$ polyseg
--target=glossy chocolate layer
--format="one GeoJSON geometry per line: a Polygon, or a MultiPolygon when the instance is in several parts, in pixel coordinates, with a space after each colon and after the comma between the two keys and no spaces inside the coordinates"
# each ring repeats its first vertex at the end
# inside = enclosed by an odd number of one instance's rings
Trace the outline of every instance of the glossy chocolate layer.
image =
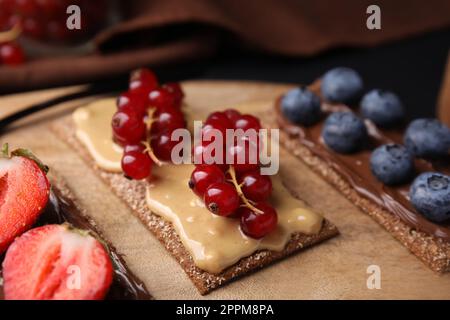
{"type": "MultiPolygon", "coordinates": [[[[147,300],[152,298],[142,281],[137,278],[127,267],[123,259],[116,251],[112,244],[106,243],[114,268],[114,277],[113,282],[105,299],[108,300],[147,300]]],[[[48,204],[35,226],[39,226],[49,224],[59,224],[67,222],[80,229],[89,230],[97,235],[98,233],[94,226],[90,223],[88,219],[82,215],[72,201],[63,196],[57,189],[53,188],[48,204]]],[[[3,292],[3,287],[0,282],[0,300],[4,299],[3,292]]],[[[4,257],[0,256],[0,264],[4,257]]]]}
{"type": "MultiPolygon", "coordinates": [[[[310,150],[313,154],[320,158],[336,171],[362,196],[367,198],[383,207],[412,227],[431,235],[450,241],[450,223],[437,224],[428,220],[415,209],[410,202],[408,196],[410,184],[395,186],[386,186],[374,177],[370,168],[370,156],[373,149],[383,144],[395,142],[402,143],[402,135],[401,130],[379,130],[371,121],[366,121],[366,125],[369,135],[368,145],[361,146],[361,150],[352,154],[339,154],[329,149],[322,140],[321,133],[324,122],[323,120],[313,126],[307,127],[295,125],[282,115],[279,97],[275,104],[276,117],[279,127],[291,136],[299,139],[300,143],[310,150]]],[[[415,159],[415,166],[417,174],[427,171],[438,171],[450,175],[450,166],[447,160],[442,163],[434,163],[421,159],[415,159]]],[[[347,106],[339,104],[329,104],[322,101],[323,116],[335,111],[350,110],[347,106]]],[[[309,88],[320,96],[320,82],[315,82],[309,88]]]]}

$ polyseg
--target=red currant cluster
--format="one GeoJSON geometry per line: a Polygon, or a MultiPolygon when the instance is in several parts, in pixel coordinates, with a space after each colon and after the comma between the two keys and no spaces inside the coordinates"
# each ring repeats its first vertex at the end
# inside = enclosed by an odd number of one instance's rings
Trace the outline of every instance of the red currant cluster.
{"type": "Polygon", "coordinates": [[[138,69],[131,73],[129,90],[121,94],[117,100],[117,110],[112,119],[113,138],[115,142],[122,146],[124,150],[122,161],[122,168],[125,175],[130,178],[139,180],[150,177],[153,163],[159,164],[163,161],[170,161],[172,149],[178,143],[171,139],[172,132],[176,129],[185,127],[185,120],[181,108],[184,93],[178,83],[167,83],[160,86],[154,73],[148,69],[138,69]]]}
{"type": "Polygon", "coordinates": [[[210,164],[214,161],[210,158],[220,159],[213,162],[222,167],[225,171],[228,167],[226,163],[227,156],[234,160],[235,168],[236,172],[242,172],[257,169],[259,166],[259,151],[260,147],[258,133],[261,128],[260,120],[251,115],[246,114],[242,115],[237,111],[233,109],[229,109],[222,112],[215,112],[209,115],[201,131],[201,143],[194,146],[193,153],[194,163],[199,164],[203,163],[210,164]],[[232,144],[225,143],[227,129],[232,129],[234,130],[241,129],[245,131],[251,128],[255,134],[253,138],[249,136],[242,136],[239,141],[235,139],[232,144]],[[221,142],[223,147],[220,151],[220,154],[216,154],[215,136],[212,132],[213,130],[221,135],[222,139],[221,142]],[[237,161],[239,159],[242,161],[237,161]]]}
{"type": "MultiPolygon", "coordinates": [[[[208,209],[213,213],[221,216],[240,219],[241,230],[247,235],[253,238],[261,238],[273,231],[277,224],[277,214],[275,209],[267,202],[272,192],[272,183],[269,176],[260,174],[259,169],[259,138],[255,143],[245,135],[236,139],[228,146],[224,142],[223,147],[224,161],[220,163],[207,161],[207,155],[215,155],[207,150],[212,141],[204,141],[199,145],[194,147],[194,157],[201,157],[205,162],[194,161],[197,165],[191,175],[189,186],[199,197],[203,199],[208,209]],[[256,161],[251,161],[252,151],[257,155],[256,161]],[[225,161],[227,156],[233,161],[227,165],[225,161]]],[[[250,115],[241,115],[237,110],[229,109],[223,112],[214,112],[207,119],[202,129],[202,135],[209,130],[214,129],[219,130],[225,138],[225,129],[254,129],[258,134],[261,127],[259,119],[250,115]]]]}
{"type": "Polygon", "coordinates": [[[18,24],[25,35],[35,39],[49,41],[67,42],[76,41],[82,39],[96,31],[103,25],[106,19],[108,10],[108,5],[106,0],[36,0],[0,0],[0,30],[4,30],[9,29],[18,24]],[[73,30],[69,30],[66,25],[66,20],[68,16],[66,12],[68,6],[75,5],[80,6],[81,12],[81,29],[73,30]]]}

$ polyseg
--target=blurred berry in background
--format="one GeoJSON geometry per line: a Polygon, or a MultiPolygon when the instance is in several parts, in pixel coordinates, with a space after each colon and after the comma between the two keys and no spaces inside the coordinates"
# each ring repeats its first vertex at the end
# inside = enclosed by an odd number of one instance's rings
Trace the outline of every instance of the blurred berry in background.
{"type": "Polygon", "coordinates": [[[97,32],[100,28],[104,26],[109,12],[108,8],[110,1],[100,0],[0,0],[0,30],[4,31],[8,30],[17,25],[21,28],[24,37],[44,42],[65,43],[84,41],[97,32]],[[69,30],[66,25],[68,15],[66,11],[70,5],[78,5],[83,13],[80,17],[82,27],[78,30],[69,30]]]}

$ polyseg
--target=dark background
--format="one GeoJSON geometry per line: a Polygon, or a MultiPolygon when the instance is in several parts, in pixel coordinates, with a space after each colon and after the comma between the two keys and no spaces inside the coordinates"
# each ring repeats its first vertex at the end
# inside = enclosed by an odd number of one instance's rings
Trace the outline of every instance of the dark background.
{"type": "Polygon", "coordinates": [[[439,92],[450,47],[450,29],[430,33],[369,49],[337,49],[309,58],[284,58],[248,53],[230,53],[236,51],[223,48],[222,55],[209,60],[193,63],[183,66],[177,66],[167,72],[161,71],[163,76],[179,79],[225,79],[234,80],[238,79],[288,83],[299,83],[308,84],[332,67],[339,66],[347,66],[355,69],[361,74],[364,80],[366,89],[379,88],[393,91],[399,95],[406,107],[409,118],[434,116],[439,92]]]}
{"type": "MultiPolygon", "coordinates": [[[[399,95],[407,111],[407,117],[411,119],[419,117],[434,117],[436,113],[436,106],[450,48],[450,28],[443,30],[437,31],[371,48],[359,49],[346,48],[336,49],[308,58],[289,58],[271,55],[266,55],[249,51],[244,52],[237,50],[233,43],[224,44],[219,55],[212,58],[195,61],[185,64],[171,64],[167,66],[154,69],[162,82],[198,79],[236,80],[246,80],[287,83],[309,84],[332,67],[345,66],[353,68],[361,74],[365,83],[365,89],[379,88],[392,91],[399,95]]],[[[99,82],[92,83],[93,87],[91,94],[102,92],[107,92],[113,94],[126,90],[128,84],[129,72],[120,76],[99,82]]],[[[34,111],[29,111],[15,115],[7,119],[0,121],[0,128],[25,115],[79,96],[69,96],[32,107],[34,111]]]]}

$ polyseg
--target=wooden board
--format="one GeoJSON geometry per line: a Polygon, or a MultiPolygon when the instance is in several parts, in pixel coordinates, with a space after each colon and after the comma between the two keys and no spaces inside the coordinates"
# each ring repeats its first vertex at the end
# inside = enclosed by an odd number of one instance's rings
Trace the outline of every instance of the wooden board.
{"type": "MultiPolygon", "coordinates": [[[[204,297],[200,296],[195,288],[176,262],[130,212],[125,205],[110,192],[77,155],[48,129],[49,122],[69,112],[89,99],[73,101],[57,108],[21,122],[16,128],[1,137],[1,142],[10,142],[12,147],[21,146],[30,148],[66,179],[76,195],[98,223],[102,231],[125,257],[130,267],[144,281],[152,295],[157,299],[380,299],[415,299],[450,298],[450,274],[439,275],[431,271],[379,226],[299,161],[281,149],[281,172],[286,182],[300,194],[302,198],[336,224],[341,232],[340,236],[217,290],[204,297]],[[367,289],[367,267],[375,264],[381,269],[381,289],[367,289]]],[[[245,103],[246,111],[267,118],[272,99],[290,87],[286,85],[242,82],[192,82],[183,83],[189,107],[204,115],[212,110],[245,103]]],[[[0,98],[0,117],[12,110],[79,88],[69,88],[10,96],[0,98]]]]}

